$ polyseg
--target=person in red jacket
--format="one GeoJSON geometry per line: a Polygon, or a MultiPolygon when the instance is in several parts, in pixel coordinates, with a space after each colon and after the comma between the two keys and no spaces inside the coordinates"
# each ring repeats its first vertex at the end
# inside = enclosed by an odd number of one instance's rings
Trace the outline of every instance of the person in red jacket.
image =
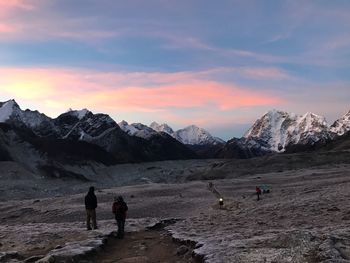
{"type": "Polygon", "coordinates": [[[114,198],[114,202],[112,207],[112,211],[115,216],[115,218],[117,222],[118,227],[118,231],[117,238],[121,238],[120,239],[124,238],[124,229],[127,211],[128,211],[128,207],[124,200],[122,196],[119,196],[114,198]]]}
{"type": "Polygon", "coordinates": [[[258,201],[260,200],[261,191],[260,187],[256,186],[257,202],[258,201]]]}

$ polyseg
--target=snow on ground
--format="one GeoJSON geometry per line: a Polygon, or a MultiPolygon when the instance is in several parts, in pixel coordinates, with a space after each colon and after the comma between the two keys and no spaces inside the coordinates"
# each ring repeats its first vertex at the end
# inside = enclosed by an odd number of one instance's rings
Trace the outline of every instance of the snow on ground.
{"type": "Polygon", "coordinates": [[[245,187],[241,184],[229,187],[232,182],[228,181],[217,182],[217,189],[222,189],[223,196],[226,196],[224,209],[220,209],[217,203],[200,214],[186,219],[167,228],[178,240],[190,240],[198,243],[195,253],[205,256],[205,262],[350,262],[350,207],[349,203],[350,171],[329,170],[307,171],[296,173],[288,173],[283,176],[277,175],[271,175],[263,179],[250,180],[257,183],[269,181],[273,191],[268,194],[264,194],[261,201],[256,201],[256,197],[242,192],[245,187]],[[275,180],[270,180],[276,176],[275,180]]]}
{"type": "MultiPolygon", "coordinates": [[[[228,165],[228,161],[207,164],[215,169],[205,169],[203,161],[197,162],[167,162],[161,167],[161,163],[134,165],[126,165],[108,168],[106,178],[118,173],[125,181],[128,174],[134,178],[147,177],[151,183],[113,188],[98,188],[96,192],[99,203],[97,214],[99,230],[89,232],[85,230],[85,214],[83,202],[84,194],[67,194],[57,197],[41,198],[25,200],[8,200],[0,203],[0,252],[16,252],[24,257],[36,256],[73,255],[95,251],[116,228],[111,211],[112,200],[115,195],[123,195],[129,206],[128,223],[126,231],[138,230],[163,219],[178,218],[177,222],[165,228],[179,241],[196,243],[195,253],[204,256],[205,262],[350,262],[350,165],[341,164],[265,173],[239,174],[239,163],[228,165]],[[157,183],[158,180],[170,177],[168,182],[184,180],[181,175],[191,176],[191,174],[207,176],[210,171],[219,177],[220,172],[233,173],[225,180],[211,180],[224,199],[224,209],[219,209],[217,196],[208,189],[208,181],[197,181],[180,184],[157,183]],[[272,193],[262,195],[262,201],[256,201],[255,185],[268,184],[272,193]],[[219,168],[227,170],[214,170],[219,168]]],[[[292,159],[287,156],[289,164],[292,159]]]]}
{"type": "MultiPolygon", "coordinates": [[[[37,256],[39,252],[44,253],[39,256],[44,257],[37,262],[50,262],[54,261],[65,260],[79,256],[82,256],[95,251],[103,245],[108,237],[114,234],[117,228],[115,220],[100,220],[98,230],[86,231],[85,222],[44,223],[29,223],[18,225],[0,225],[1,240],[8,240],[7,244],[1,244],[5,251],[7,247],[16,249],[16,251],[7,250],[7,254],[18,255],[14,257],[20,260],[33,254],[37,256]],[[42,256],[48,253],[45,257],[42,256]],[[67,240],[73,240],[67,242],[67,240]]],[[[128,219],[126,226],[129,232],[135,232],[143,230],[147,227],[152,227],[160,220],[152,218],[143,218],[141,219],[128,219]]],[[[3,257],[6,255],[3,251],[3,257]]],[[[1,262],[1,253],[0,255],[0,263],[1,262]]]]}

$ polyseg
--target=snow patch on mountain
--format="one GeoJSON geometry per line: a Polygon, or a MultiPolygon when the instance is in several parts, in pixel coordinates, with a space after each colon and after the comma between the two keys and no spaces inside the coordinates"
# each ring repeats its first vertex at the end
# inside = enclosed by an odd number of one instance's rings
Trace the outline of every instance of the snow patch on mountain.
{"type": "Polygon", "coordinates": [[[350,131],[350,111],[347,113],[342,117],[334,122],[330,128],[331,132],[339,136],[343,135],[349,131],[350,131]]]}
{"type": "Polygon", "coordinates": [[[0,122],[13,122],[19,124],[23,123],[28,127],[33,128],[38,127],[44,123],[47,123],[51,121],[51,118],[47,117],[46,115],[42,114],[37,111],[33,111],[29,110],[22,111],[18,104],[17,104],[15,100],[9,100],[0,104],[0,122]]]}
{"type": "Polygon", "coordinates": [[[170,135],[179,141],[184,144],[193,145],[211,145],[224,144],[225,142],[221,139],[217,137],[213,137],[209,132],[204,129],[198,127],[194,125],[189,126],[183,129],[182,129],[175,131],[168,125],[164,123],[160,125],[156,122],[152,122],[150,126],[150,127],[156,131],[160,132],[164,132],[170,135]]]}
{"type": "Polygon", "coordinates": [[[139,123],[128,124],[127,122],[123,120],[122,122],[118,123],[119,127],[125,132],[130,135],[133,136],[142,137],[140,138],[148,139],[157,134],[158,134],[158,132],[147,126],[143,124],[139,123]]]}
{"type": "Polygon", "coordinates": [[[215,145],[224,143],[224,141],[220,139],[214,137],[207,131],[194,125],[191,125],[183,129],[181,129],[177,131],[173,134],[173,137],[184,144],[193,145],[206,145],[210,144],[215,145]]]}
{"type": "Polygon", "coordinates": [[[282,111],[273,110],[268,112],[255,122],[253,126],[249,129],[243,137],[247,139],[258,139],[266,142],[270,150],[280,152],[284,151],[287,146],[291,144],[313,144],[321,140],[325,140],[330,138],[329,128],[325,119],[325,118],[309,112],[303,115],[299,115],[282,111]]]}
{"type": "Polygon", "coordinates": [[[164,132],[172,136],[173,136],[174,132],[174,130],[168,125],[164,123],[162,124],[158,124],[157,122],[153,122],[150,124],[150,128],[151,128],[156,131],[159,132],[164,132]]]}
{"type": "Polygon", "coordinates": [[[75,110],[69,111],[70,114],[76,117],[80,120],[84,118],[89,112],[90,114],[90,111],[85,108],[81,110],[75,110]]]}
{"type": "Polygon", "coordinates": [[[138,130],[133,126],[128,124],[129,123],[124,120],[118,123],[118,124],[121,129],[128,134],[133,136],[134,134],[135,136],[135,132],[136,134],[138,130]]]}
{"type": "Polygon", "coordinates": [[[10,101],[5,102],[1,104],[0,105],[0,122],[4,122],[10,118],[10,117],[13,113],[15,109],[15,102],[14,100],[10,100],[10,101]]]}

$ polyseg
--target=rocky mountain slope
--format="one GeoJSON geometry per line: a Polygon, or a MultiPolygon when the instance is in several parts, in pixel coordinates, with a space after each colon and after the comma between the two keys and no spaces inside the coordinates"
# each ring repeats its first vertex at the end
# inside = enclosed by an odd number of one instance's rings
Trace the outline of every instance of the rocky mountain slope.
{"type": "Polygon", "coordinates": [[[325,118],[312,113],[307,113],[303,115],[298,115],[281,111],[274,110],[268,112],[255,122],[254,124],[243,137],[247,139],[255,140],[258,139],[264,141],[268,149],[277,152],[283,152],[287,146],[291,144],[312,144],[319,141],[324,141],[330,138],[330,132],[325,118]]]}
{"type": "MultiPolygon", "coordinates": [[[[14,100],[0,103],[0,123],[5,123],[23,134],[29,133],[41,140],[45,139],[47,145],[51,145],[49,141],[65,140],[77,142],[85,142],[99,147],[105,152],[113,156],[106,158],[112,162],[135,162],[178,159],[199,158],[249,158],[272,153],[292,152],[316,149],[343,135],[350,130],[350,111],[330,126],[326,122],[325,118],[312,113],[307,113],[303,115],[274,110],[268,112],[255,122],[242,138],[233,138],[226,143],[222,140],[213,136],[205,130],[194,125],[175,131],[168,124],[151,123],[150,127],[140,123],[129,124],[124,120],[118,124],[109,116],[105,114],[95,114],[86,109],[78,111],[71,110],[53,119],[37,111],[21,110],[19,106],[14,100]]],[[[0,158],[5,160],[12,159],[11,154],[6,147],[0,144],[0,158]]],[[[6,133],[3,137],[10,136],[6,133]]]]}
{"type": "Polygon", "coordinates": [[[118,124],[124,132],[132,136],[143,138],[148,140],[154,136],[158,134],[163,136],[166,134],[172,137],[184,145],[188,148],[193,151],[201,158],[214,158],[217,151],[221,149],[225,142],[219,138],[213,136],[207,131],[194,125],[189,126],[183,129],[175,131],[167,124],[159,124],[153,121],[150,126],[139,123],[128,124],[126,121],[123,121],[118,124]]]}
{"type": "Polygon", "coordinates": [[[118,123],[118,124],[123,131],[132,136],[141,137],[139,138],[149,139],[153,136],[157,135],[159,133],[158,132],[151,128],[143,124],[139,123],[128,124],[124,119],[122,122],[118,123]]]}
{"type": "Polygon", "coordinates": [[[339,136],[343,135],[349,131],[350,131],[350,110],[349,112],[344,115],[344,116],[337,120],[331,125],[330,130],[333,133],[339,136]]]}
{"type": "Polygon", "coordinates": [[[272,110],[265,114],[255,122],[242,138],[234,138],[228,141],[223,148],[217,152],[216,157],[227,158],[247,158],[259,156],[271,153],[290,152],[294,152],[317,149],[329,143],[333,140],[343,135],[350,130],[350,112],[345,115],[334,123],[333,125],[329,126],[324,117],[311,113],[307,113],[303,115],[299,115],[282,111],[272,110]]]}
{"type": "Polygon", "coordinates": [[[57,162],[78,164],[82,162],[91,161],[108,165],[118,163],[197,158],[196,154],[169,135],[153,131],[147,138],[131,136],[123,131],[111,117],[105,114],[94,114],[86,109],[79,111],[72,110],[62,114],[53,120],[37,111],[22,110],[14,100],[0,103],[0,159],[5,160],[13,160],[28,166],[32,170],[49,166],[53,163],[57,162]]]}
{"type": "Polygon", "coordinates": [[[202,128],[200,128],[195,125],[191,125],[179,130],[175,131],[169,126],[166,124],[161,124],[161,125],[155,122],[154,122],[149,126],[153,129],[159,132],[163,132],[167,133],[182,143],[186,145],[217,145],[226,143],[221,139],[216,137],[212,136],[209,132],[202,128]]]}

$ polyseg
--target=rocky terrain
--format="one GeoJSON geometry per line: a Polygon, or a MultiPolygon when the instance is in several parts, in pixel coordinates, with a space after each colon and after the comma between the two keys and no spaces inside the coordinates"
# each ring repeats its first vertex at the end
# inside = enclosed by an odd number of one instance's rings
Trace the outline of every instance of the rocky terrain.
{"type": "Polygon", "coordinates": [[[1,174],[0,231],[1,235],[0,258],[3,262],[33,261],[44,262],[68,262],[73,259],[77,262],[155,262],[157,255],[152,249],[156,244],[169,258],[169,262],[189,262],[193,260],[208,262],[350,262],[349,224],[350,172],[350,153],[343,140],[335,146],[341,149],[321,149],[315,152],[294,154],[280,154],[245,160],[200,160],[172,161],[95,167],[96,174],[89,181],[54,178],[49,180],[27,172],[14,162],[1,162],[1,174]],[[124,196],[130,208],[126,231],[130,233],[123,246],[127,250],[118,254],[119,243],[114,241],[113,236],[115,229],[111,208],[113,197],[120,194],[124,196]],[[99,230],[89,232],[85,231],[83,197],[90,185],[96,185],[99,203],[98,212],[99,230]],[[255,185],[267,185],[272,192],[263,195],[261,201],[256,201],[255,185]],[[216,190],[224,199],[224,205],[221,210],[218,204],[218,195],[208,188],[208,181],[213,183],[216,190]],[[159,230],[145,229],[158,223],[165,222],[159,230]],[[167,239],[168,234],[176,240],[175,245],[167,239]],[[128,245],[134,247],[135,255],[127,249],[128,245]],[[139,231],[132,235],[130,231],[139,231]]]}
{"type": "Polygon", "coordinates": [[[24,112],[14,100],[0,103],[0,140],[0,159],[5,160],[15,160],[19,162],[20,158],[13,158],[20,147],[22,152],[33,153],[42,157],[50,156],[49,160],[37,160],[33,163],[41,161],[44,165],[33,166],[38,170],[44,170],[40,167],[53,167],[53,170],[61,170],[52,163],[60,162],[60,157],[73,155],[76,162],[87,160],[105,164],[170,160],[178,160],[202,158],[250,158],[274,153],[289,152],[299,152],[325,145],[339,137],[345,136],[350,129],[349,112],[329,126],[324,117],[309,112],[303,115],[274,110],[267,112],[253,124],[251,128],[240,138],[233,138],[226,142],[212,135],[204,129],[193,125],[175,131],[168,125],[154,122],[149,126],[139,123],[116,122],[109,115],[100,113],[95,114],[86,109],[78,110],[70,110],[53,119],[37,111],[25,110],[24,112]],[[49,148],[58,148],[59,150],[48,153],[49,148]],[[100,152],[94,156],[93,151],[100,152]],[[24,145],[17,143],[24,141],[24,145]],[[90,153],[85,156],[84,151],[90,153]],[[57,153],[58,160],[55,159],[57,153]]]}
{"type": "MultiPolygon", "coordinates": [[[[108,115],[99,113],[95,114],[85,109],[79,111],[71,110],[58,116],[57,118],[52,119],[36,111],[26,110],[24,112],[14,100],[11,100],[0,104],[0,131],[3,142],[0,141],[0,149],[14,158],[16,150],[20,148],[22,152],[33,153],[40,157],[37,161],[41,161],[47,164],[45,157],[50,154],[50,163],[60,161],[55,159],[56,155],[48,153],[48,149],[56,148],[57,143],[66,145],[56,152],[58,159],[62,155],[69,155],[75,151],[75,161],[85,162],[84,160],[94,161],[99,163],[106,164],[106,162],[115,164],[118,163],[181,159],[189,159],[197,157],[195,153],[172,137],[168,134],[155,132],[150,136],[146,138],[131,136],[123,131],[113,119],[108,115]],[[92,151],[100,152],[94,156],[84,156],[85,152],[94,152],[92,151]],[[100,160],[97,156],[101,156],[100,160]]],[[[16,161],[20,161],[18,157],[16,161]]]]}
{"type": "MultiPolygon", "coordinates": [[[[185,145],[171,135],[170,127],[163,125],[153,129],[142,124],[115,123],[108,115],[91,113],[87,110],[66,112],[55,119],[51,119],[40,113],[27,110],[23,112],[14,101],[0,104],[0,232],[0,262],[216,262],[350,262],[350,230],[349,226],[350,212],[350,145],[347,114],[332,126],[327,126],[321,117],[311,114],[297,116],[275,111],[258,120],[244,138],[229,140],[223,148],[218,144],[211,144],[211,152],[230,159],[192,159],[197,156],[185,145]],[[116,227],[111,210],[112,199],[117,195],[123,195],[130,208],[126,229],[127,237],[122,243],[114,238],[116,227]],[[84,195],[91,185],[95,186],[99,203],[97,211],[99,230],[85,231],[84,195]],[[270,189],[270,193],[263,194],[261,201],[256,200],[255,185],[270,189]],[[219,207],[218,197],[224,198],[224,205],[219,207]],[[289,144],[296,139],[303,143],[289,144]]],[[[187,138],[195,138],[194,134],[202,134],[202,138],[209,138],[206,133],[192,127],[185,132],[187,138]]],[[[194,151],[206,151],[208,144],[190,144],[194,151]]]]}
{"type": "Polygon", "coordinates": [[[337,120],[330,126],[324,117],[314,114],[309,112],[303,115],[299,115],[282,111],[275,110],[271,110],[258,119],[244,135],[242,138],[233,138],[227,142],[224,146],[216,151],[215,157],[222,158],[250,158],[274,153],[291,152],[302,152],[317,149],[326,146],[334,140],[345,135],[350,131],[349,112],[337,120]]]}

